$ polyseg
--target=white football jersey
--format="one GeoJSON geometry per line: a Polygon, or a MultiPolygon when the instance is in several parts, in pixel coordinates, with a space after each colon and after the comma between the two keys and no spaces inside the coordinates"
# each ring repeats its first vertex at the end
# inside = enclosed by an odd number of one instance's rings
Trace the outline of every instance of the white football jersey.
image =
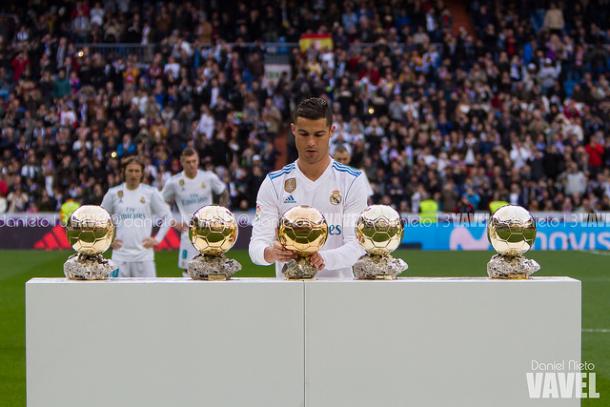
{"type": "MultiPolygon", "coordinates": [[[[315,182],[309,179],[298,169],[298,160],[277,171],[269,173],[261,185],[257,198],[257,206],[249,249],[250,257],[255,264],[268,265],[264,258],[264,249],[277,240],[276,231],[279,220],[286,211],[297,205],[309,205],[319,210],[324,216],[328,224],[328,239],[320,252],[325,264],[325,269],[316,274],[321,277],[353,278],[352,266],[365,252],[357,242],[355,236],[355,225],[360,214],[367,206],[366,178],[362,172],[333,160],[321,176],[315,182]]],[[[276,277],[283,278],[281,271],[284,263],[276,262],[276,277]]]]}
{"type": "Polygon", "coordinates": [[[183,171],[171,177],[163,188],[162,195],[166,202],[175,202],[178,208],[183,222],[190,222],[192,216],[195,211],[202,207],[213,203],[213,194],[221,194],[225,189],[225,185],[215,173],[208,171],[198,170],[196,176],[192,179],[186,176],[183,171]]]}
{"type": "Polygon", "coordinates": [[[111,214],[116,227],[116,239],[122,240],[123,244],[121,248],[113,251],[112,260],[119,262],[132,262],[151,261],[155,258],[153,248],[144,248],[142,244],[143,240],[151,236],[153,224],[153,215],[163,218],[163,224],[156,238],[161,241],[169,227],[168,223],[171,215],[169,207],[165,202],[157,189],[149,185],[141,184],[134,190],[129,190],[124,183],[108,190],[103,199],[101,206],[111,214]]]}

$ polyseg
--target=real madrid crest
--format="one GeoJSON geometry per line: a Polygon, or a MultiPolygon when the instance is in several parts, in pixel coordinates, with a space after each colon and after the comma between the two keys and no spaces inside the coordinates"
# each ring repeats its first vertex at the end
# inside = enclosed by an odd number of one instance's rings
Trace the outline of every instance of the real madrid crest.
{"type": "Polygon", "coordinates": [[[123,190],[119,190],[117,193],[117,195],[120,201],[122,202],[122,201],[124,194],[123,190]]]}
{"type": "Polygon", "coordinates": [[[146,202],[144,197],[143,196],[140,198],[140,202],[143,204],[146,202]]]}
{"type": "Polygon", "coordinates": [[[290,179],[286,179],[284,183],[284,190],[289,193],[292,193],[296,188],[296,178],[288,178],[290,179]]]}
{"type": "Polygon", "coordinates": [[[337,205],[341,203],[342,199],[342,198],[341,194],[339,190],[333,190],[330,195],[330,203],[334,205],[337,205]]]}
{"type": "Polygon", "coordinates": [[[185,183],[184,179],[180,179],[179,182],[180,187],[184,188],[185,183]]]}
{"type": "Polygon", "coordinates": [[[204,189],[206,188],[206,186],[205,182],[201,182],[201,188],[204,189]]]}

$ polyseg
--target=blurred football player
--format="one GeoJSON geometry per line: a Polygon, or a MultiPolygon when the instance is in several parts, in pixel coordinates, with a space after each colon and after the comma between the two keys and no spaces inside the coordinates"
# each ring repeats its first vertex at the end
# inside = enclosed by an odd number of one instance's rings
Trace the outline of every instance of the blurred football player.
{"type": "Polygon", "coordinates": [[[301,102],[296,109],[291,127],[299,158],[278,171],[269,173],[262,183],[257,196],[257,206],[249,249],[250,257],[255,264],[262,265],[276,264],[276,277],[281,278],[284,263],[296,257],[295,253],[284,249],[277,240],[276,229],[279,220],[286,211],[297,205],[309,205],[319,210],[324,216],[328,224],[328,238],[321,251],[309,257],[310,263],[319,270],[318,277],[352,278],[352,265],[365,253],[356,240],[354,229],[358,216],[367,206],[367,196],[366,181],[362,172],[333,160],[329,154],[331,136],[333,131],[331,111],[327,101],[321,98],[310,98],[301,102]]]}
{"type": "Polygon", "coordinates": [[[187,270],[188,262],[198,253],[189,240],[188,231],[188,226],[194,212],[202,207],[213,204],[213,194],[219,195],[218,205],[227,207],[229,199],[228,192],[225,185],[215,173],[199,169],[200,160],[197,151],[191,148],[186,148],[182,153],[180,159],[183,171],[170,178],[162,190],[163,197],[167,203],[171,204],[175,203],[180,213],[180,220],[173,225],[181,234],[178,262],[179,269],[187,270]]]}
{"type": "Polygon", "coordinates": [[[132,156],[125,160],[122,167],[123,183],[110,189],[104,196],[101,206],[112,215],[116,226],[116,237],[112,245],[112,260],[119,266],[119,277],[156,277],[153,248],[162,241],[170,226],[171,215],[169,207],[156,188],[142,183],[144,175],[144,162],[138,158],[132,156]],[[162,223],[156,236],[151,236],[153,225],[153,216],[161,217],[162,223]]]}
{"type": "MultiPolygon", "coordinates": [[[[351,159],[351,152],[349,146],[341,144],[334,148],[333,157],[334,160],[344,165],[349,166],[351,159]]],[[[371,198],[374,193],[367,178],[365,173],[361,170],[365,179],[366,183],[366,191],[368,199],[368,203],[371,204],[371,198]]]]}

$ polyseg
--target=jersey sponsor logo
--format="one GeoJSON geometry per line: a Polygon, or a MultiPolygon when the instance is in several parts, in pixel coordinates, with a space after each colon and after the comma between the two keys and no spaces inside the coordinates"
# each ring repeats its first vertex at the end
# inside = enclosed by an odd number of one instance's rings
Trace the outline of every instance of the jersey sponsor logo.
{"type": "Polygon", "coordinates": [[[296,178],[288,178],[290,179],[286,179],[284,183],[284,190],[289,193],[293,193],[296,188],[296,178]]]}
{"type": "Polygon", "coordinates": [[[333,236],[336,235],[341,235],[342,231],[342,229],[341,225],[331,225],[333,224],[329,225],[328,230],[329,235],[333,236]]]}
{"type": "Polygon", "coordinates": [[[333,190],[330,195],[330,203],[333,205],[337,205],[341,203],[342,199],[342,198],[341,194],[339,190],[333,190]]]}
{"type": "Polygon", "coordinates": [[[203,197],[196,194],[191,194],[186,197],[180,200],[183,206],[187,206],[196,204],[200,204],[204,202],[205,200],[203,197]]]}
{"type": "Polygon", "coordinates": [[[289,195],[289,196],[285,198],[284,203],[296,203],[296,202],[295,198],[291,195],[289,195]]]}

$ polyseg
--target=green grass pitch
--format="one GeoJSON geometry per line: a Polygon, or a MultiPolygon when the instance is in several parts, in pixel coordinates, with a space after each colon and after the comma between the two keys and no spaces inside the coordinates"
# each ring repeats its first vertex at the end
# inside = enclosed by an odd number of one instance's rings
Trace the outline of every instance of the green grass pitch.
{"type": "MultiPolygon", "coordinates": [[[[2,267],[0,273],[0,407],[26,407],[25,371],[25,311],[24,306],[25,282],[34,277],[63,277],[62,264],[71,252],[14,251],[6,250],[0,252],[0,263],[2,267]]],[[[583,400],[582,406],[608,406],[610,398],[610,256],[585,252],[532,252],[531,257],[539,261],[543,268],[536,276],[570,276],[582,281],[583,305],[582,360],[594,363],[597,376],[597,388],[601,399],[583,400]]],[[[485,276],[485,266],[492,252],[454,252],[408,251],[401,250],[395,253],[409,262],[408,276],[485,276]]],[[[230,256],[240,261],[245,268],[238,276],[270,277],[274,275],[274,268],[253,266],[245,250],[230,251],[230,256]]],[[[176,252],[160,252],[156,256],[158,274],[162,277],[179,276],[176,252]]]]}

